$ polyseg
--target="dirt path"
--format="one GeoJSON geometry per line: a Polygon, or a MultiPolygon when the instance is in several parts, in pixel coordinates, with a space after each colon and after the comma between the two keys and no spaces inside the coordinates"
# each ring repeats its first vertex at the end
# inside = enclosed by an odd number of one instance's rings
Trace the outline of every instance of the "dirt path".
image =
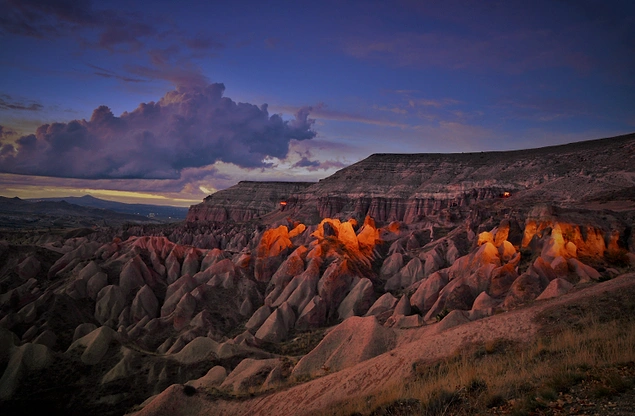
{"type": "Polygon", "coordinates": [[[356,397],[363,397],[377,393],[408,378],[411,374],[413,364],[420,361],[434,361],[450,355],[465,343],[480,342],[503,338],[519,342],[530,341],[536,334],[540,327],[535,321],[536,315],[549,308],[597,296],[604,292],[618,291],[622,288],[635,285],[635,274],[628,274],[603,283],[597,284],[554,299],[537,302],[523,308],[455,327],[440,333],[434,333],[436,324],[420,328],[398,331],[399,342],[394,350],[341,371],[271,394],[241,401],[207,400],[204,395],[198,394],[189,397],[184,394],[182,386],[176,385],[170,387],[139,412],[137,416],[183,415],[301,415],[323,409],[329,405],[356,397]]]}

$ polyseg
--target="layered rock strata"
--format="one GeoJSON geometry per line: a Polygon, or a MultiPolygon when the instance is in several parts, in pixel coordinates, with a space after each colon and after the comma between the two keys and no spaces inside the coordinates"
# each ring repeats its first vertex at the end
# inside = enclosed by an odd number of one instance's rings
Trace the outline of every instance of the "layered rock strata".
{"type": "Polygon", "coordinates": [[[531,204],[556,201],[567,206],[597,200],[635,187],[635,165],[631,161],[635,154],[635,134],[544,148],[515,151],[450,154],[374,154],[314,184],[299,183],[295,185],[267,182],[242,182],[233,187],[210,196],[202,203],[191,208],[188,220],[223,221],[227,219],[242,221],[282,210],[297,219],[318,221],[323,218],[353,216],[363,219],[367,214],[379,222],[402,221],[408,223],[428,221],[444,224],[456,224],[468,216],[471,208],[477,201],[501,199],[508,196],[531,204]],[[280,207],[280,202],[289,202],[284,206],[280,207]]]}
{"type": "Polygon", "coordinates": [[[187,221],[223,221],[232,220],[238,222],[242,222],[257,218],[277,209],[291,208],[297,201],[298,196],[313,183],[307,182],[261,182],[241,181],[235,186],[215,193],[205,198],[203,203],[192,206],[188,212],[187,221]]]}

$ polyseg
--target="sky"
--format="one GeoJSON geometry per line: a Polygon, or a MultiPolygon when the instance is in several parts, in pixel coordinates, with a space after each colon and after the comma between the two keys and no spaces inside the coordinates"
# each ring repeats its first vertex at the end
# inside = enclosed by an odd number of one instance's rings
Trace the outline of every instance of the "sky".
{"type": "Polygon", "coordinates": [[[635,132],[635,2],[578,0],[518,1],[455,0],[335,1],[156,1],[151,4],[137,0],[92,2],[88,0],[0,0],[0,145],[0,196],[27,198],[91,195],[112,200],[186,206],[202,201],[205,196],[243,180],[316,181],[375,153],[471,152],[531,148],[613,136],[635,132]]]}

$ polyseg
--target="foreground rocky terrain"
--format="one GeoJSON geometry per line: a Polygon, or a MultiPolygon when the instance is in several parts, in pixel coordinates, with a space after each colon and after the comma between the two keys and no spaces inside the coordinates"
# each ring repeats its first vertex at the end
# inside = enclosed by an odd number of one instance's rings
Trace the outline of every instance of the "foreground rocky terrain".
{"type": "Polygon", "coordinates": [[[328,410],[332,404],[353,397],[375,396],[410,376],[414,364],[446,357],[463,344],[501,339],[527,343],[541,330],[535,319],[544,308],[609,290],[620,291],[632,287],[635,256],[634,215],[635,163],[635,135],[529,151],[453,155],[375,155],[315,184],[245,183],[213,195],[191,209],[186,223],[175,225],[146,225],[23,234],[4,231],[0,252],[0,406],[4,411],[23,412],[44,405],[66,414],[121,414],[135,410],[145,414],[303,414],[328,410]]]}

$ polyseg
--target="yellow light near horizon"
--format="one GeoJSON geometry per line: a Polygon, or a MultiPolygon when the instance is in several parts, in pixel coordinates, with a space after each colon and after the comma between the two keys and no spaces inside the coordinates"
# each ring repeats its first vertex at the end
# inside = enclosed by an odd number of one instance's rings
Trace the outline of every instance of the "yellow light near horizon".
{"type": "Polygon", "coordinates": [[[191,199],[175,197],[152,193],[101,189],[61,187],[48,186],[44,187],[36,186],[27,186],[21,187],[17,187],[5,188],[0,194],[9,197],[17,196],[20,198],[46,198],[53,197],[57,198],[62,197],[90,195],[99,198],[127,203],[143,203],[161,205],[187,206],[201,202],[201,199],[191,199]]]}
{"type": "Polygon", "coordinates": [[[209,195],[215,193],[217,190],[214,188],[209,189],[209,188],[206,187],[201,185],[200,187],[199,185],[199,190],[200,190],[204,193],[209,195]]]}

